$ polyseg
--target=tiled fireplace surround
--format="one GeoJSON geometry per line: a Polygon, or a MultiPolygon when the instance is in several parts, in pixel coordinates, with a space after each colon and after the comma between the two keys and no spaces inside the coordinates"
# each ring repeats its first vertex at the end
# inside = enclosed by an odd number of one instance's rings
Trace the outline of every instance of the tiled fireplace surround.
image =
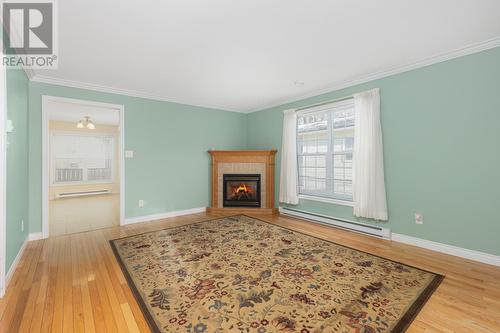
{"type": "Polygon", "coordinates": [[[270,150],[262,151],[209,151],[212,157],[212,198],[211,207],[208,208],[209,211],[226,211],[262,213],[276,213],[274,206],[274,158],[277,150],[270,150]],[[233,208],[223,207],[223,174],[261,174],[261,208],[233,208]]]}

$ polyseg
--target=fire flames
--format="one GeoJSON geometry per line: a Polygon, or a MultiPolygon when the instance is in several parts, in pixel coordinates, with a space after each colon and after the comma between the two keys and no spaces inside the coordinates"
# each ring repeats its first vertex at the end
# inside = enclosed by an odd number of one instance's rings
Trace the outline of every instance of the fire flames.
{"type": "Polygon", "coordinates": [[[246,184],[243,183],[238,186],[239,187],[234,186],[232,189],[232,198],[238,200],[246,199],[250,199],[252,195],[252,192],[251,187],[247,187],[246,184]]]}
{"type": "Polygon", "coordinates": [[[237,193],[243,192],[246,193],[248,192],[247,188],[245,184],[241,184],[236,190],[236,194],[237,193]]]}

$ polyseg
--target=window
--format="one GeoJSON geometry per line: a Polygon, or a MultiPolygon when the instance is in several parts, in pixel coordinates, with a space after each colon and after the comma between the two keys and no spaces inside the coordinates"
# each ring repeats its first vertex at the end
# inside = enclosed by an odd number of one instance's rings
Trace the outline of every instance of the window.
{"type": "Polygon", "coordinates": [[[354,130],[354,101],[350,99],[343,101],[327,104],[299,111],[297,119],[297,144],[299,187],[299,195],[317,197],[318,199],[352,201],[352,189],[354,130]]]}
{"type": "Polygon", "coordinates": [[[113,182],[114,150],[114,136],[107,134],[93,134],[53,133],[51,137],[51,181],[52,185],[65,184],[102,183],[108,183],[113,182]]]}

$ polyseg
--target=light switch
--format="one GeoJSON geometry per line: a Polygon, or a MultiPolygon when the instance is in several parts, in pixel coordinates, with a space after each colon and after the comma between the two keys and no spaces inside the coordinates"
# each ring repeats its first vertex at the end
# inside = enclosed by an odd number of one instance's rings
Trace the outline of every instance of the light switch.
{"type": "Polygon", "coordinates": [[[7,133],[11,133],[14,132],[14,128],[12,120],[7,120],[6,125],[6,131],[7,133]]]}
{"type": "Polygon", "coordinates": [[[133,158],[134,156],[134,151],[132,150],[125,150],[125,158],[133,158]]]}

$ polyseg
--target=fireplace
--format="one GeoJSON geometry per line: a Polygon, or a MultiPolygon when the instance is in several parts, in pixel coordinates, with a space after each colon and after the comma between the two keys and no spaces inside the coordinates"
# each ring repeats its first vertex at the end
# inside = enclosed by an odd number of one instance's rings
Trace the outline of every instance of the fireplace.
{"type": "Polygon", "coordinates": [[[249,207],[261,208],[261,192],[260,188],[261,182],[261,174],[223,174],[223,207],[249,207]]]}

